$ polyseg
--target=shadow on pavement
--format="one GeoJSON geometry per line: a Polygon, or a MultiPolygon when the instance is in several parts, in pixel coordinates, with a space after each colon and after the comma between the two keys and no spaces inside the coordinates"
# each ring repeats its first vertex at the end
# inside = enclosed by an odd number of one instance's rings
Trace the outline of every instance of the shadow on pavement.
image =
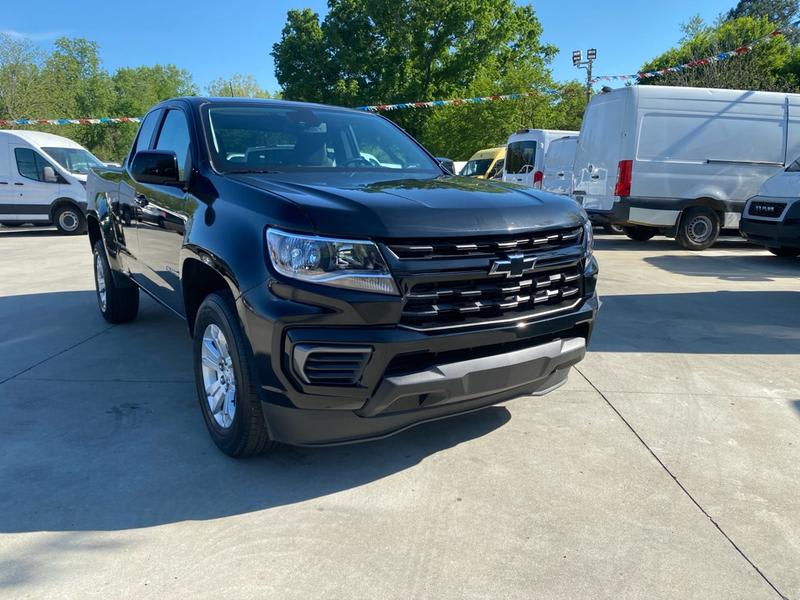
{"type": "MultiPolygon", "coordinates": [[[[140,321],[103,330],[83,343],[64,341],[62,352],[0,385],[0,408],[5,416],[0,421],[0,532],[123,530],[183,521],[221,518],[317,498],[361,486],[408,469],[439,452],[490,433],[508,422],[511,414],[504,407],[491,407],[477,412],[419,426],[386,439],[364,444],[317,449],[281,447],[266,456],[245,460],[233,460],[218,452],[207,434],[197,400],[188,356],[189,343],[184,324],[150,302],[145,304],[140,321]]],[[[85,292],[38,294],[0,298],[0,316],[27,305],[43,316],[33,336],[19,342],[33,346],[49,338],[98,328],[94,292],[85,292]]],[[[16,351],[13,345],[0,345],[0,361],[16,351]]]]}
{"type": "Polygon", "coordinates": [[[659,268],[676,274],[703,277],[714,277],[726,281],[761,281],[766,282],[782,278],[800,278],[800,260],[792,258],[785,259],[776,257],[766,252],[754,256],[753,254],[716,256],[699,253],[695,253],[683,255],[668,255],[645,257],[645,262],[659,268]]]}
{"type": "Polygon", "coordinates": [[[648,352],[720,354],[800,354],[800,292],[780,291],[719,291],[711,292],[602,296],[603,303],[589,350],[597,352],[648,352]]]}
{"type": "Polygon", "coordinates": [[[40,227],[24,226],[10,228],[5,226],[0,226],[0,239],[5,238],[34,237],[43,237],[58,236],[63,235],[53,226],[42,226],[40,227]]]}

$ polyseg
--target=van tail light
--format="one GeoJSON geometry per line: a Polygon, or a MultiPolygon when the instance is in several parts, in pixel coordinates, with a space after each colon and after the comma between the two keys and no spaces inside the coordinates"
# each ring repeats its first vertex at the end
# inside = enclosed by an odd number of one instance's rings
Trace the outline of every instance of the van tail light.
{"type": "Polygon", "coordinates": [[[543,188],[542,187],[543,175],[543,171],[537,171],[534,173],[533,180],[533,187],[539,189],[543,188]]]}
{"type": "Polygon", "coordinates": [[[617,179],[614,194],[615,196],[624,197],[630,196],[631,188],[632,172],[633,160],[620,160],[618,166],[617,179]]]}

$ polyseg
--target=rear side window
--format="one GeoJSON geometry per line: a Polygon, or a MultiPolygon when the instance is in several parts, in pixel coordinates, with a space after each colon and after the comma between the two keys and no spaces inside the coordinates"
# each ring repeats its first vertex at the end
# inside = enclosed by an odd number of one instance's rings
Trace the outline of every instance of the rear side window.
{"type": "Polygon", "coordinates": [[[140,127],[138,135],[135,144],[131,153],[131,159],[138,151],[148,149],[154,132],[159,120],[161,109],[153,111],[146,116],[140,127]]]}
{"type": "Polygon", "coordinates": [[[190,137],[187,120],[182,110],[170,110],[167,114],[158,137],[156,145],[156,150],[165,150],[175,152],[178,164],[180,180],[185,181],[188,172],[190,168],[190,137]]]}
{"type": "Polygon", "coordinates": [[[40,155],[31,149],[27,148],[15,148],[15,157],[18,171],[21,176],[32,180],[44,182],[44,167],[50,164],[40,155]]]}
{"type": "Polygon", "coordinates": [[[508,144],[506,152],[506,166],[505,171],[508,173],[522,173],[532,170],[535,162],[537,143],[536,141],[519,141],[508,144]]]}

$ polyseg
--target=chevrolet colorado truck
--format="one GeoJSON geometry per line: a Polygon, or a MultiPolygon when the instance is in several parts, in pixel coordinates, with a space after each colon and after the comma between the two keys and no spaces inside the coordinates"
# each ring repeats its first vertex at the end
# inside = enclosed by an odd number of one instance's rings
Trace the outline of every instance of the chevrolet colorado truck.
{"type": "Polygon", "coordinates": [[[120,168],[96,167],[89,177],[87,226],[94,259],[97,305],[111,324],[134,320],[142,291],[186,321],[193,340],[193,363],[199,402],[211,438],[222,451],[235,457],[259,453],[279,442],[303,445],[336,444],[382,437],[421,423],[523,396],[543,394],[564,384],[571,366],[583,359],[598,307],[592,231],[585,213],[573,200],[498,182],[452,176],[418,143],[390,121],[377,115],[335,107],[283,101],[180,98],[157,104],[143,120],[128,157],[120,168]]]}

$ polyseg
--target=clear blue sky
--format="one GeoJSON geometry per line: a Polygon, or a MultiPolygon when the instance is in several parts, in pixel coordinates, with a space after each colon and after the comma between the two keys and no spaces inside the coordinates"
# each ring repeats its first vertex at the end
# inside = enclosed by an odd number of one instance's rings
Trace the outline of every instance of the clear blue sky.
{"type": "MultiPolygon", "coordinates": [[[[159,63],[173,63],[190,71],[201,90],[213,79],[239,72],[253,74],[262,86],[272,90],[277,88],[270,51],[273,43],[279,40],[287,9],[308,7],[323,14],[326,8],[326,0],[265,0],[246,2],[240,0],[179,2],[142,0],[123,3],[92,0],[69,3],[53,0],[10,0],[0,15],[0,29],[12,35],[25,36],[46,48],[56,36],[65,35],[93,39],[99,43],[105,67],[112,71],[117,67],[159,63]]],[[[544,29],[543,40],[554,44],[562,50],[551,65],[556,79],[565,80],[585,76],[571,66],[571,50],[596,46],[598,53],[594,74],[615,74],[635,72],[644,61],[675,44],[680,37],[680,24],[698,13],[709,22],[734,4],[736,0],[677,0],[655,3],[635,3],[631,0],[546,0],[533,3],[544,29]]]]}

